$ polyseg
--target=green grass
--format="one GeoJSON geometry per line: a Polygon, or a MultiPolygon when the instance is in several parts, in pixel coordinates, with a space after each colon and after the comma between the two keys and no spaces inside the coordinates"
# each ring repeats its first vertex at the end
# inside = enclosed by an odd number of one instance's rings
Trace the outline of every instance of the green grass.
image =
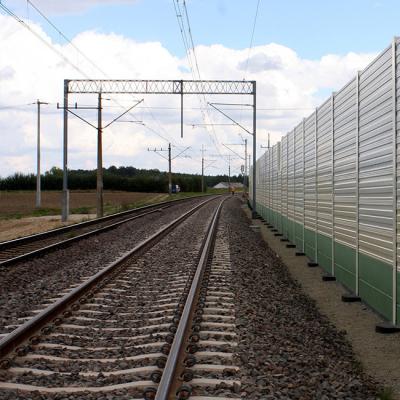
{"type": "Polygon", "coordinates": [[[20,219],[24,217],[34,217],[49,216],[56,215],[61,213],[61,209],[55,208],[38,208],[29,213],[19,212],[5,215],[1,216],[0,217],[1,220],[18,219],[20,219]]]}
{"type": "Polygon", "coordinates": [[[75,208],[71,210],[71,213],[74,214],[88,214],[92,213],[95,209],[94,207],[84,206],[83,207],[75,208]]]}
{"type": "Polygon", "coordinates": [[[362,363],[358,360],[354,360],[353,363],[353,367],[355,371],[359,374],[361,374],[365,371],[364,370],[362,363]]]}
{"type": "Polygon", "coordinates": [[[75,237],[76,236],[76,232],[71,231],[71,232],[66,233],[65,236],[67,239],[71,239],[75,237]]]}
{"type": "Polygon", "coordinates": [[[378,393],[378,397],[377,398],[381,400],[393,400],[394,398],[394,392],[393,388],[389,387],[385,387],[378,393]]]}

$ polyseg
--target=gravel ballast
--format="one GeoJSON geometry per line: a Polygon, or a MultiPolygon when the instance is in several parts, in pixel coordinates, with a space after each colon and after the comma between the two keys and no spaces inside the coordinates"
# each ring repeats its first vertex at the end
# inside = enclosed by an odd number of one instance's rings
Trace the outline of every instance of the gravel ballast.
{"type": "Polygon", "coordinates": [[[363,373],[343,332],[339,332],[331,322],[319,312],[314,301],[306,295],[300,286],[290,275],[287,268],[256,232],[250,228],[251,222],[245,215],[241,208],[242,204],[237,197],[227,202],[223,210],[220,221],[225,227],[229,240],[236,298],[236,321],[239,338],[237,353],[238,364],[241,368],[241,397],[251,399],[317,399],[321,400],[336,399],[375,399],[378,389],[373,380],[363,373]]]}

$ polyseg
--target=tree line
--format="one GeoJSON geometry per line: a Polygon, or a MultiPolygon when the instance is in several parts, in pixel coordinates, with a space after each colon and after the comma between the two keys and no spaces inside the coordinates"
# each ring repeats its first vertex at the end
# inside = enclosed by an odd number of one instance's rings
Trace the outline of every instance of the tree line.
{"type": "MultiPolygon", "coordinates": [[[[133,167],[118,167],[113,166],[103,169],[104,190],[118,190],[136,192],[168,192],[168,173],[157,169],[140,169],[133,167]]],[[[87,190],[96,189],[96,170],[78,170],[68,170],[68,187],[72,190],[87,190]]],[[[3,178],[0,177],[0,190],[36,190],[36,175],[32,174],[14,173],[16,174],[3,178]]],[[[201,192],[201,175],[195,174],[173,173],[172,183],[179,185],[182,191],[189,192],[201,192]]],[[[62,190],[62,177],[63,173],[60,168],[54,167],[47,171],[41,176],[41,186],[42,190],[62,190]]],[[[211,187],[220,182],[228,182],[228,175],[219,175],[213,176],[209,175],[204,177],[206,187],[211,187]]],[[[231,177],[231,182],[243,182],[243,177],[240,175],[231,177]]]]}

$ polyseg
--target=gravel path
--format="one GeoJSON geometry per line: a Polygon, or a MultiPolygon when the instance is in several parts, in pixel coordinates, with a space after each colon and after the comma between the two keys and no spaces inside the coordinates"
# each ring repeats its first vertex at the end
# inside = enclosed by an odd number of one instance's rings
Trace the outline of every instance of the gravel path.
{"type": "Polygon", "coordinates": [[[300,286],[290,275],[287,268],[256,232],[249,228],[251,224],[241,209],[241,201],[236,198],[227,201],[221,216],[220,223],[225,225],[229,238],[236,296],[236,322],[239,339],[237,359],[241,369],[241,397],[247,399],[316,399],[320,400],[337,399],[376,399],[377,388],[370,378],[364,375],[355,359],[351,346],[342,332],[338,332],[328,319],[319,313],[314,301],[304,293],[300,286]]]}
{"type": "Polygon", "coordinates": [[[0,270],[0,334],[4,334],[13,330],[18,325],[25,321],[20,319],[31,316],[32,309],[41,309],[45,300],[51,299],[59,295],[62,290],[68,290],[75,285],[81,283],[84,278],[92,275],[97,271],[105,266],[168,223],[204,200],[205,199],[194,199],[187,202],[172,206],[159,213],[150,214],[138,220],[126,223],[115,229],[80,241],[64,249],[57,250],[42,257],[20,263],[0,270]]]}

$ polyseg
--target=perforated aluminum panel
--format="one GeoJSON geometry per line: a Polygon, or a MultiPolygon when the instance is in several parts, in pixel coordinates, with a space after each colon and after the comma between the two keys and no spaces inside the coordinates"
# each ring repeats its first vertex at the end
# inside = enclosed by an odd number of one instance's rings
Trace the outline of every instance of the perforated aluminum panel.
{"type": "Polygon", "coordinates": [[[318,108],[317,115],[317,200],[318,208],[317,212],[318,220],[318,232],[330,237],[332,236],[332,192],[333,188],[332,179],[332,115],[331,98],[318,108]]]}
{"type": "Polygon", "coordinates": [[[315,121],[316,119],[315,112],[305,120],[305,135],[304,139],[305,145],[304,151],[305,163],[305,183],[304,187],[305,209],[305,228],[310,229],[315,231],[316,229],[316,171],[316,126],[315,121]]]}
{"type": "Polygon", "coordinates": [[[304,134],[303,129],[303,122],[295,128],[294,132],[295,148],[296,148],[295,153],[294,168],[295,172],[295,221],[300,224],[303,224],[304,216],[304,159],[303,152],[304,154],[303,139],[304,134]]]}
{"type": "MultiPolygon", "coordinates": [[[[287,158],[287,136],[284,136],[281,141],[281,167],[280,171],[281,185],[281,215],[287,218],[288,212],[288,176],[287,165],[288,167],[287,158]]],[[[283,234],[287,234],[286,230],[283,234]]]]}
{"type": "Polygon", "coordinates": [[[273,193],[273,210],[277,213],[281,213],[281,195],[280,172],[280,143],[276,143],[273,147],[272,177],[273,177],[272,187],[273,193]]]}
{"type": "Polygon", "coordinates": [[[334,198],[335,210],[334,214],[335,240],[340,243],[354,248],[356,244],[356,183],[356,171],[357,151],[356,147],[357,123],[357,106],[356,79],[354,79],[335,95],[334,118],[335,127],[334,140],[334,198]]]}
{"type": "Polygon", "coordinates": [[[294,168],[295,161],[294,157],[295,155],[294,136],[294,131],[290,131],[287,136],[287,152],[288,156],[287,167],[287,189],[288,217],[291,221],[295,221],[295,214],[294,210],[295,202],[295,191],[294,168]]]}
{"type": "Polygon", "coordinates": [[[391,68],[391,48],[388,48],[360,74],[359,102],[359,250],[366,253],[389,262],[392,262],[392,221],[393,215],[392,206],[393,184],[392,145],[393,147],[392,128],[391,68]]]}
{"type": "MultiPolygon", "coordinates": [[[[397,139],[397,152],[396,150],[397,160],[396,186],[397,194],[397,209],[400,209],[400,187],[399,183],[400,179],[400,133],[400,51],[399,47],[400,40],[396,40],[398,45],[396,51],[396,86],[395,90],[396,102],[396,111],[397,139]]],[[[397,268],[400,272],[400,214],[398,211],[397,216],[397,268]]]]}

